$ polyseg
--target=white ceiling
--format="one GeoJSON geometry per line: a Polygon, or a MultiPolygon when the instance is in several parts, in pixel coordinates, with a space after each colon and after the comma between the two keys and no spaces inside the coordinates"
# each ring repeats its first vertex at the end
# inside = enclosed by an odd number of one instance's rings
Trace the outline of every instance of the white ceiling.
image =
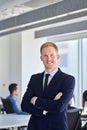
{"type": "Polygon", "coordinates": [[[44,6],[55,3],[55,2],[59,2],[63,0],[35,0],[37,1],[33,0],[29,0],[31,1],[26,2],[24,5],[34,8],[36,8],[44,6]]]}
{"type": "Polygon", "coordinates": [[[0,10],[7,9],[14,6],[17,6],[25,2],[29,1],[31,0],[0,0],[0,10]]]}
{"type": "Polygon", "coordinates": [[[86,31],[87,31],[87,0],[78,0],[0,0],[0,22],[0,36],[2,36],[13,33],[18,32],[29,29],[31,29],[35,28],[36,30],[35,29],[36,38],[39,37],[49,36],[62,34],[81,31],[81,32],[86,31]],[[6,19],[7,18],[10,17],[10,18],[11,19],[6,19]],[[25,13],[23,13],[27,11],[29,12],[25,13]],[[1,20],[5,18],[6,20],[1,20]],[[33,10],[30,12],[28,11],[33,10]],[[15,16],[16,15],[19,15],[19,16],[15,16]],[[13,15],[14,17],[12,18],[13,15]],[[22,14],[20,15],[18,14],[22,14]],[[46,7],[43,7],[44,6],[46,7]],[[44,8],[41,8],[42,7],[44,8]]]}
{"type": "Polygon", "coordinates": [[[44,6],[55,3],[55,2],[59,2],[63,0],[0,0],[0,20],[1,20],[11,17],[18,15],[31,10],[34,9],[44,6]]]}

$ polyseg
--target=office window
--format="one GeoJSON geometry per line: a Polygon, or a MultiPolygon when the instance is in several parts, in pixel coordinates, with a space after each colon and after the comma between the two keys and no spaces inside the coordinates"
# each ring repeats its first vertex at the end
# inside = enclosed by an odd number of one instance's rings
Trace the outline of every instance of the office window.
{"type": "Polygon", "coordinates": [[[80,59],[80,54],[78,54],[82,52],[79,51],[80,47],[80,41],[78,40],[70,40],[72,41],[67,41],[57,42],[56,44],[58,45],[59,49],[60,59],[58,63],[58,66],[65,72],[74,76],[76,80],[74,95],[75,97],[75,106],[81,106],[81,102],[79,98],[79,93],[81,96],[80,92],[81,94],[81,85],[79,85],[80,83],[79,79],[80,77],[79,78],[80,70],[80,65],[79,67],[80,59]]]}
{"type": "Polygon", "coordinates": [[[82,45],[82,58],[83,56],[82,63],[83,63],[82,66],[82,73],[83,71],[82,76],[83,74],[82,83],[82,87],[83,91],[87,90],[87,38],[84,38],[82,41],[83,45],[82,43],[83,47],[82,45]]]}

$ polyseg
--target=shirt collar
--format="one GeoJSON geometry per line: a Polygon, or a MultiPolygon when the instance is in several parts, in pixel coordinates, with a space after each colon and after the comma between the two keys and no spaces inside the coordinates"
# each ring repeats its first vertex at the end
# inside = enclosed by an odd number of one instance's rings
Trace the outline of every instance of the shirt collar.
{"type": "MultiPolygon", "coordinates": [[[[53,77],[56,73],[58,70],[58,68],[55,69],[55,70],[50,73],[49,72],[50,76],[52,76],[53,77]]],[[[44,75],[49,73],[46,71],[45,70],[44,75]]]]}

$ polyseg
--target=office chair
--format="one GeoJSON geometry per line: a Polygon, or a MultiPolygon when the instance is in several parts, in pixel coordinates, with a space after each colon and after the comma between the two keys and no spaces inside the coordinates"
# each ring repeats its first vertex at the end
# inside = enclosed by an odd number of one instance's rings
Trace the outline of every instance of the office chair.
{"type": "MultiPolygon", "coordinates": [[[[1,97],[1,99],[4,109],[7,114],[15,113],[11,102],[9,98],[8,100],[6,97],[6,99],[1,97]]],[[[18,130],[23,130],[27,128],[24,126],[22,127],[18,127],[18,130]]],[[[6,128],[6,130],[7,130],[7,129],[6,128]]],[[[9,130],[9,129],[8,128],[8,130],[9,130]]]]}
{"type": "Polygon", "coordinates": [[[69,109],[71,110],[67,110],[67,114],[68,124],[69,130],[81,130],[81,110],[79,109],[69,109]]]}
{"type": "Polygon", "coordinates": [[[4,109],[7,114],[14,113],[14,112],[10,99],[5,98],[7,99],[1,97],[1,99],[4,109]]]}

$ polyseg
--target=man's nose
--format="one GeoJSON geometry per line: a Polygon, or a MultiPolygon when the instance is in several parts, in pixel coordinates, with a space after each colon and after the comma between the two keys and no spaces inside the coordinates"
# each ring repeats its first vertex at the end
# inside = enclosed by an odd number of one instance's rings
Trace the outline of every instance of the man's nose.
{"type": "Polygon", "coordinates": [[[51,56],[48,56],[48,60],[52,59],[51,58],[51,56]]]}

